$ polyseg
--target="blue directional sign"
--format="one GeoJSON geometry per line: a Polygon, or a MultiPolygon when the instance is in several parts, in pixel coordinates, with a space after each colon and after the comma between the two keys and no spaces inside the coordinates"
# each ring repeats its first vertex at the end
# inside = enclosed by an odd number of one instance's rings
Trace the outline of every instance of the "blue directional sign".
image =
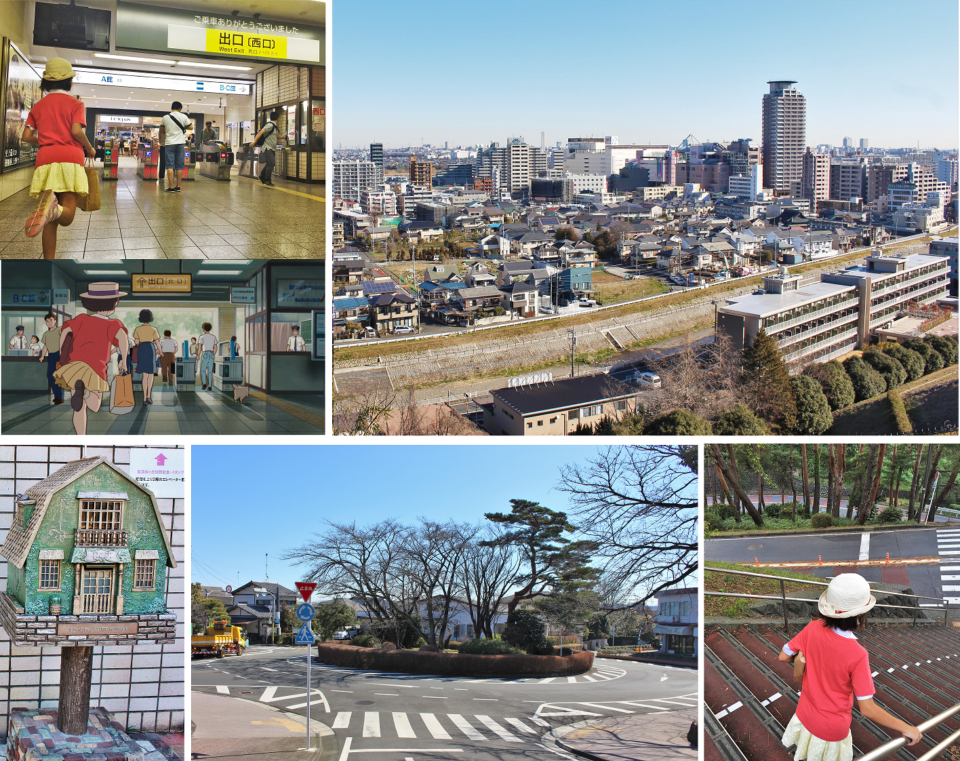
{"type": "Polygon", "coordinates": [[[304,622],[308,622],[314,618],[315,614],[315,608],[308,603],[303,603],[297,606],[296,613],[298,619],[304,622]]]}
{"type": "Polygon", "coordinates": [[[295,644],[300,645],[311,645],[315,643],[315,636],[309,626],[305,624],[298,632],[295,640],[295,644]]]}

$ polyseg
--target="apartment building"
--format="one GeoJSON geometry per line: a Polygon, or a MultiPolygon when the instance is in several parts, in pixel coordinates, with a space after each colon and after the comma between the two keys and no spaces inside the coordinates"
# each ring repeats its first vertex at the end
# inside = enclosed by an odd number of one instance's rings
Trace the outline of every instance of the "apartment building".
{"type": "Polygon", "coordinates": [[[831,159],[828,153],[817,153],[808,147],[803,155],[802,174],[802,196],[810,201],[815,212],[819,202],[830,198],[830,171],[831,159]]]}
{"type": "Polygon", "coordinates": [[[653,631],[661,637],[660,652],[664,654],[683,655],[695,657],[698,655],[698,588],[673,589],[662,591],[657,595],[658,607],[653,631]]]}
{"type": "Polygon", "coordinates": [[[932,256],[947,257],[949,264],[949,276],[948,289],[951,296],[957,297],[958,293],[958,238],[951,238],[936,241],[932,241],[929,245],[929,254],[932,256]]]}
{"type": "Polygon", "coordinates": [[[905,176],[901,179],[888,183],[887,192],[890,202],[889,206],[892,211],[906,204],[924,204],[927,200],[928,194],[940,191],[946,196],[948,189],[946,183],[940,182],[930,170],[922,167],[915,163],[910,163],[907,167],[905,176]]]}
{"type": "Polygon", "coordinates": [[[409,178],[412,184],[420,186],[431,186],[433,177],[433,164],[430,162],[423,162],[417,161],[415,157],[411,155],[410,159],[409,178]]]}
{"type": "Polygon", "coordinates": [[[859,158],[833,158],[830,162],[829,170],[830,192],[829,198],[835,200],[842,200],[847,201],[864,198],[867,183],[866,166],[859,158]]]}
{"type": "Polygon", "coordinates": [[[795,81],[769,81],[769,93],[763,95],[762,112],[762,162],[764,166],[764,179],[765,187],[792,193],[799,191],[802,180],[802,158],[806,144],[805,135],[806,99],[794,86],[795,81]]]}
{"type": "Polygon", "coordinates": [[[333,180],[332,187],[333,197],[351,201],[359,202],[362,191],[375,189],[381,181],[382,171],[374,162],[357,160],[355,161],[343,161],[333,162],[333,180]]]}
{"type": "Polygon", "coordinates": [[[364,214],[375,216],[397,216],[397,198],[395,192],[384,190],[362,190],[360,196],[360,204],[364,214]]]}

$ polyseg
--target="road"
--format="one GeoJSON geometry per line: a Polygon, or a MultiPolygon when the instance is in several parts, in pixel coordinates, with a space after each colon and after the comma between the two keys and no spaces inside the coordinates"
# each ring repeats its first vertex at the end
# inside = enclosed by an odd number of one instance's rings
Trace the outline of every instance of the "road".
{"type": "MultiPolygon", "coordinates": [[[[492,761],[537,761],[573,757],[540,739],[553,728],[591,718],[632,714],[655,714],[697,707],[697,673],[693,670],[599,658],[591,672],[575,677],[520,679],[480,679],[383,673],[312,664],[311,716],[335,730],[341,751],[339,760],[371,758],[386,761],[454,759],[492,761]]],[[[252,646],[243,656],[192,661],[192,689],[264,703],[287,712],[306,715],[306,648],[252,646]]]]}
{"type": "Polygon", "coordinates": [[[858,572],[869,581],[909,585],[915,594],[938,599],[921,601],[921,605],[933,607],[943,605],[936,600],[949,601],[951,606],[960,605],[960,528],[930,528],[867,532],[831,533],[811,535],[732,538],[715,538],[705,542],[704,554],[705,560],[753,564],[755,559],[760,563],[795,562],[809,562],[809,566],[791,567],[796,571],[829,578],[840,572],[858,572]],[[892,563],[888,565],[856,566],[860,560],[886,561],[887,552],[892,563]],[[935,562],[897,565],[896,560],[928,558],[935,562]]]}

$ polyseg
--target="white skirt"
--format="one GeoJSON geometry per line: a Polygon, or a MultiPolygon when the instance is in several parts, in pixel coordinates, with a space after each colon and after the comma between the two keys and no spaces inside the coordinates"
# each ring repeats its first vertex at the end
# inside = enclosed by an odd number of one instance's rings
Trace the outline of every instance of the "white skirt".
{"type": "Polygon", "coordinates": [[[797,746],[794,757],[795,761],[852,761],[853,756],[852,733],[848,732],[847,737],[840,741],[829,742],[816,737],[806,729],[795,714],[786,727],[782,740],[784,747],[797,746]]]}

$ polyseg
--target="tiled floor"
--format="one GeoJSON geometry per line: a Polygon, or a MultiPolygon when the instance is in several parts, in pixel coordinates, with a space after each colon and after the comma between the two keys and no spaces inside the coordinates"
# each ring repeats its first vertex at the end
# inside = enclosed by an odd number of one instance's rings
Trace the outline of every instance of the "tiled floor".
{"type": "MultiPolygon", "coordinates": [[[[232,392],[204,391],[190,384],[176,386],[157,386],[153,390],[153,406],[143,406],[141,389],[135,388],[136,406],[132,412],[118,416],[108,412],[106,400],[98,413],[88,415],[88,435],[190,434],[203,435],[322,435],[323,428],[280,409],[275,405],[250,396],[242,404],[234,402],[232,392]]],[[[0,411],[3,435],[17,434],[24,435],[73,435],[73,430],[69,392],[63,405],[52,406],[47,395],[11,394],[3,396],[0,411]]],[[[280,395],[270,397],[303,410],[306,418],[317,421],[324,415],[324,400],[322,395],[280,395]]]]}
{"type": "MultiPolygon", "coordinates": [[[[58,258],[84,259],[157,258],[182,259],[324,259],[325,241],[325,205],[322,188],[276,179],[277,188],[264,187],[258,180],[240,177],[235,173],[229,183],[202,177],[183,183],[181,193],[167,193],[155,182],[147,182],[136,177],[136,158],[120,157],[119,181],[102,183],[102,210],[90,213],[78,211],[72,226],[58,230],[58,258]]],[[[41,258],[41,238],[27,239],[22,225],[37,204],[26,189],[0,202],[0,258],[41,258]]]]}

